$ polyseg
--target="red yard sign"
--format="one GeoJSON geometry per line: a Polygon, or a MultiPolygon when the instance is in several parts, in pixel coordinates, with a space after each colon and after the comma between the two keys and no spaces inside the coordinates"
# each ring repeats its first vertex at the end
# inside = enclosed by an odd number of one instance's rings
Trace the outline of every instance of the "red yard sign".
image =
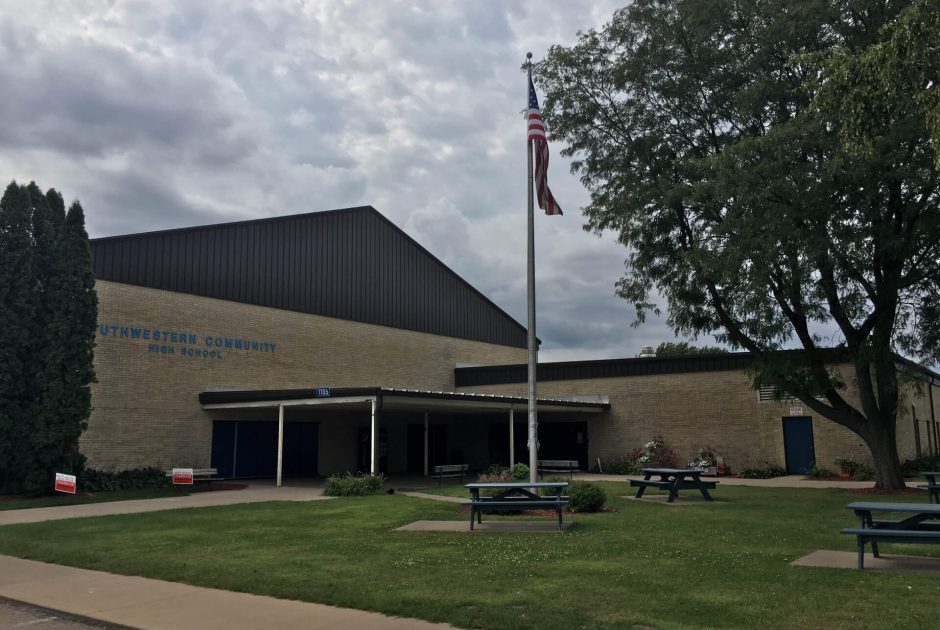
{"type": "Polygon", "coordinates": [[[193,468],[172,468],[172,483],[175,485],[193,485],[193,468]]]}
{"type": "Polygon", "coordinates": [[[76,476],[60,473],[56,473],[54,491],[75,494],[76,492],[76,476]]]}

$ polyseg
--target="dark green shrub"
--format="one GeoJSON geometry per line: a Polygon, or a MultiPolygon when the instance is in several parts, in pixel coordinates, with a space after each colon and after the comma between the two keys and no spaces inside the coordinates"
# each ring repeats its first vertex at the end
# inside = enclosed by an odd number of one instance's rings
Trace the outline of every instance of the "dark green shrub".
{"type": "Polygon", "coordinates": [[[874,471],[872,467],[861,463],[854,463],[852,475],[852,479],[856,481],[868,481],[874,479],[874,471]]]}
{"type": "Polygon", "coordinates": [[[353,475],[348,472],[343,475],[332,475],[327,478],[324,489],[324,494],[328,496],[364,496],[380,494],[384,493],[384,475],[353,475]]]}
{"type": "Polygon", "coordinates": [[[639,474],[643,471],[641,467],[637,462],[625,457],[620,457],[607,460],[601,460],[600,468],[595,466],[593,472],[617,475],[632,475],[639,474]]]}
{"type": "Polygon", "coordinates": [[[510,476],[512,480],[525,481],[529,479],[530,470],[527,464],[521,463],[516,463],[512,468],[510,472],[510,476]]]}
{"type": "Polygon", "coordinates": [[[738,478],[761,479],[767,479],[787,475],[786,471],[778,465],[767,463],[762,466],[750,466],[742,467],[738,474],[738,478]]]}
{"type": "Polygon", "coordinates": [[[603,508],[606,502],[606,494],[604,490],[597,485],[587,482],[574,482],[569,487],[569,500],[568,509],[574,512],[596,512],[603,508]]]}
{"type": "Polygon", "coordinates": [[[814,464],[805,474],[804,479],[813,480],[826,480],[838,477],[838,475],[828,468],[818,466],[814,464]]]}
{"type": "Polygon", "coordinates": [[[77,483],[79,491],[88,492],[99,492],[171,486],[171,481],[166,475],[164,470],[156,467],[146,467],[119,471],[94,469],[90,468],[83,470],[78,476],[77,483]]]}
{"type": "Polygon", "coordinates": [[[921,472],[928,471],[933,471],[940,470],[940,456],[927,456],[914,459],[906,460],[902,463],[902,475],[909,477],[915,477],[919,476],[921,472]]]}

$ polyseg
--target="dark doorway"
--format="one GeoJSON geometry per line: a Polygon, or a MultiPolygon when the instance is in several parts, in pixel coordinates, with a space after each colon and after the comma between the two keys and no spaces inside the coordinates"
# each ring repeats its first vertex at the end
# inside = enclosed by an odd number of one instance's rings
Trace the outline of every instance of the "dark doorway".
{"type": "Polygon", "coordinates": [[[554,422],[552,423],[540,423],[538,427],[539,453],[539,459],[557,459],[578,460],[580,470],[588,470],[588,455],[587,422],[554,422]]]}
{"type": "Polygon", "coordinates": [[[447,426],[431,424],[429,428],[429,466],[467,463],[462,461],[458,462],[448,461],[447,442],[447,426]]]}
{"type": "Polygon", "coordinates": [[[423,424],[407,424],[407,473],[412,474],[424,475],[424,441],[425,429],[423,424]]]}
{"type": "Polygon", "coordinates": [[[785,417],[783,421],[784,442],[787,474],[806,474],[815,464],[815,454],[812,421],[811,417],[785,417]]]}
{"type": "MultiPolygon", "coordinates": [[[[508,467],[510,462],[509,453],[509,430],[508,421],[489,424],[489,464],[508,467]]],[[[527,427],[525,422],[514,422],[514,462],[519,463],[528,463],[527,436],[527,427]]]]}
{"type": "MultiPolygon", "coordinates": [[[[271,421],[214,421],[213,426],[211,465],[218,470],[220,477],[231,478],[275,477],[277,469],[277,443],[278,423],[271,421]]],[[[283,471],[283,475],[316,475],[318,471],[318,425],[314,423],[285,422],[283,471]]]]}
{"type": "Polygon", "coordinates": [[[318,443],[319,425],[315,423],[303,422],[285,422],[283,450],[283,475],[288,476],[314,476],[318,474],[318,443]]]}
{"type": "MultiPolygon", "coordinates": [[[[364,427],[359,429],[359,472],[368,473],[371,471],[371,443],[370,428],[364,427]]],[[[378,468],[377,472],[388,473],[388,430],[384,428],[379,428],[378,468]]]]}

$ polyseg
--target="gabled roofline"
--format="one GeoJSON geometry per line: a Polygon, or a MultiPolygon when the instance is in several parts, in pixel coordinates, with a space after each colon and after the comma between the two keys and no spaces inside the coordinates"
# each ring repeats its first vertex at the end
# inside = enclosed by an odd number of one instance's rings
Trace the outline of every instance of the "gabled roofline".
{"type": "MultiPolygon", "coordinates": [[[[519,330],[526,332],[526,327],[443,262],[407,233],[371,205],[353,207],[286,215],[202,225],[102,237],[90,239],[91,244],[99,242],[105,243],[127,239],[136,239],[157,237],[199,231],[203,231],[240,226],[273,224],[307,217],[362,212],[370,213],[381,220],[405,238],[462,284],[493,308],[510,320],[519,330]]],[[[538,337],[535,341],[540,344],[538,337]]]]}

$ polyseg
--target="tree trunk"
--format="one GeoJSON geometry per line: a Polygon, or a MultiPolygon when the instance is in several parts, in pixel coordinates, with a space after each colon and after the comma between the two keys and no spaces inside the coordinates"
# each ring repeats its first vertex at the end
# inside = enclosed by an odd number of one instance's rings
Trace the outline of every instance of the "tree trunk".
{"type": "Polygon", "coordinates": [[[902,474],[900,460],[898,456],[895,432],[883,427],[884,421],[870,420],[872,424],[878,423],[880,426],[873,433],[872,439],[865,439],[873,457],[875,473],[875,487],[887,489],[901,489],[906,487],[902,474]]]}

